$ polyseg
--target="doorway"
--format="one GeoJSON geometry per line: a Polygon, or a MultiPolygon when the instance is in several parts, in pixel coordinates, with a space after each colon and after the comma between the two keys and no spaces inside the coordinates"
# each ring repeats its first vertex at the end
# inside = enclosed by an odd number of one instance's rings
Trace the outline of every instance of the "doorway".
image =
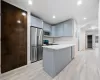
{"type": "Polygon", "coordinates": [[[92,40],[92,35],[87,35],[87,48],[93,48],[92,45],[93,41],[92,40]]]}
{"type": "Polygon", "coordinates": [[[27,12],[18,8],[3,1],[2,0],[1,5],[2,9],[1,10],[2,15],[0,16],[2,17],[1,20],[1,73],[2,73],[18,68],[27,64],[27,17],[22,15],[22,11],[23,12],[27,15],[27,12]]]}

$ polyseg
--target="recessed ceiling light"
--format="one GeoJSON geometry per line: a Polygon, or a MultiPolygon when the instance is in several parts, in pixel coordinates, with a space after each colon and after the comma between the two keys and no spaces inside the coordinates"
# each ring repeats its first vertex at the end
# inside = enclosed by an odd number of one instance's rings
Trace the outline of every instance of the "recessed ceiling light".
{"type": "Polygon", "coordinates": [[[84,18],[85,21],[87,18],[84,18]]]}
{"type": "Polygon", "coordinates": [[[17,20],[17,23],[20,24],[22,22],[19,20],[17,20]]]}
{"type": "Polygon", "coordinates": [[[82,4],[82,0],[79,0],[77,3],[77,5],[81,5],[82,4]]]}
{"type": "Polygon", "coordinates": [[[90,27],[92,28],[88,28],[93,30],[96,29],[97,29],[97,27],[90,27]]]}
{"type": "Polygon", "coordinates": [[[57,17],[53,16],[54,19],[57,17]]]}
{"type": "Polygon", "coordinates": [[[32,5],[32,0],[28,0],[28,4],[31,5],[32,5]]]}
{"type": "Polygon", "coordinates": [[[97,27],[93,27],[90,29],[97,29],[97,27]]]}
{"type": "Polygon", "coordinates": [[[26,16],[26,13],[24,12],[21,13],[23,14],[21,15],[26,16]]]}

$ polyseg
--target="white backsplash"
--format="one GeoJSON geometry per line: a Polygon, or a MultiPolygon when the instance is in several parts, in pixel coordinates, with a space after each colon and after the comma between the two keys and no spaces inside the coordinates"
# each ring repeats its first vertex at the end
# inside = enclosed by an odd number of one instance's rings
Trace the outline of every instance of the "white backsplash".
{"type": "Polygon", "coordinates": [[[54,43],[63,44],[75,44],[76,43],[76,39],[72,37],[62,37],[58,38],[54,38],[54,43]]]}
{"type": "Polygon", "coordinates": [[[44,37],[43,40],[49,40],[50,43],[63,44],[76,44],[77,40],[73,37],[60,37],[56,38],[58,37],[54,38],[44,37]]]}
{"type": "Polygon", "coordinates": [[[57,44],[75,44],[76,45],[75,49],[76,47],[76,51],[78,51],[78,39],[73,37],[62,37],[58,38],[54,38],[54,43],[57,44]]]}

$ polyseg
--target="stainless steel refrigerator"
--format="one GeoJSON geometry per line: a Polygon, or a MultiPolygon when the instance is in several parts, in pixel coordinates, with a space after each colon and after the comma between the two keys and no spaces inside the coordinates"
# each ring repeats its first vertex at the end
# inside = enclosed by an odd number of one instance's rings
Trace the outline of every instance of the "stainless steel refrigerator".
{"type": "Polygon", "coordinates": [[[31,39],[31,56],[30,54],[31,58],[31,62],[35,62],[41,60],[42,60],[43,54],[43,47],[42,49],[43,41],[43,30],[39,28],[37,28],[33,26],[31,26],[31,37],[30,35],[31,39]]]}

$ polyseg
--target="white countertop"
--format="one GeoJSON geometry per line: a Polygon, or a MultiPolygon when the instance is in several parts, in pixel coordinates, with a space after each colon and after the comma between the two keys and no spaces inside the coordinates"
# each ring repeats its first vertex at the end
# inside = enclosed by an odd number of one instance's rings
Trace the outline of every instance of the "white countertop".
{"type": "Polygon", "coordinates": [[[41,47],[51,49],[57,50],[69,47],[76,45],[74,44],[60,44],[56,45],[54,45],[44,46],[41,47]]]}

